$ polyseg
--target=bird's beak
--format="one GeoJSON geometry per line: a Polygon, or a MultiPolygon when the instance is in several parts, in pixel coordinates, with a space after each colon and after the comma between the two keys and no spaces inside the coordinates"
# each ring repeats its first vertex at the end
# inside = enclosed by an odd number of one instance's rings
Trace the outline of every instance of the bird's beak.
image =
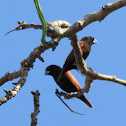
{"type": "Polygon", "coordinates": [[[95,38],[93,41],[93,44],[99,43],[98,42],[95,38]]]}
{"type": "Polygon", "coordinates": [[[45,71],[45,75],[48,75],[50,72],[51,71],[45,71]]]}

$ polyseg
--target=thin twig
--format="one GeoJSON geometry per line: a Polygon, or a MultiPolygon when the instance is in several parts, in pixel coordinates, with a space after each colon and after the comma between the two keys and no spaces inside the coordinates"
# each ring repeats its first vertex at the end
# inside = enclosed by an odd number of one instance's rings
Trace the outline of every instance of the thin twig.
{"type": "MultiPolygon", "coordinates": [[[[80,20],[76,22],[72,25],[65,21],[60,21],[48,22],[47,31],[47,35],[51,37],[53,39],[49,42],[52,43],[55,45],[52,49],[54,50],[58,44],[61,39],[65,37],[70,38],[72,38],[77,32],[81,30],[85,27],[93,22],[103,20],[107,15],[116,10],[124,6],[126,6],[126,0],[119,0],[112,3],[106,5],[102,7],[102,9],[96,12],[89,14],[85,16],[80,20]]],[[[91,86],[91,82],[94,80],[96,79],[101,80],[106,80],[118,83],[126,86],[126,81],[124,80],[119,79],[114,76],[103,75],[89,69],[84,61],[80,62],[81,59],[82,58],[81,56],[75,53],[74,52],[77,65],[82,74],[83,74],[90,77],[91,80],[90,81],[86,81],[89,83],[88,88],[91,86]],[[78,55],[80,58],[77,59],[78,55]],[[78,63],[79,61],[80,65],[78,63]]],[[[2,85],[6,82],[12,80],[21,76],[21,77],[21,79],[16,84],[16,85],[11,91],[5,90],[9,95],[8,94],[0,100],[0,105],[3,104],[4,101],[7,102],[7,100],[15,96],[22,86],[26,82],[27,76],[22,76],[25,73],[21,72],[21,74],[19,71],[18,75],[15,74],[15,71],[14,74],[13,78],[11,73],[9,76],[11,76],[9,80],[8,77],[8,75],[6,75],[1,78],[0,81],[0,85],[2,85]],[[10,95],[11,93],[12,95],[12,96],[10,95]],[[16,94],[15,92],[16,90],[16,94]]],[[[35,53],[35,51],[39,51],[40,53],[39,53],[41,56],[41,53],[48,49],[50,48],[42,45],[34,49],[34,51],[30,54],[31,55],[22,62],[21,63],[21,68],[23,67],[27,68],[27,75],[30,68],[33,68],[33,63],[34,63],[36,58],[38,57],[41,61],[43,60],[40,56],[36,56],[35,53]]],[[[26,24],[26,22],[20,22],[20,21],[18,22],[20,26],[15,29],[16,30],[20,30],[33,27],[37,29],[37,27],[42,28],[42,26],[37,25],[37,26],[34,24],[26,24]]],[[[75,43],[75,44],[73,48],[78,48],[78,46],[76,42],[72,42],[75,43]]],[[[88,92],[87,88],[86,91],[88,92]]],[[[77,53],[79,52],[78,50],[77,53]]]]}
{"type": "Polygon", "coordinates": [[[59,91],[58,92],[57,88],[55,93],[57,96],[68,109],[72,112],[80,115],[85,115],[77,112],[76,112],[73,110],[61,99],[59,91]]]}

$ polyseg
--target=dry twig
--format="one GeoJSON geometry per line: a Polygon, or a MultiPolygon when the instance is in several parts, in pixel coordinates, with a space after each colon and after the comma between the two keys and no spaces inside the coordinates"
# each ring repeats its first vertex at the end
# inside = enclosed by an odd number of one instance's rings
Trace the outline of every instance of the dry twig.
{"type": "MultiPolygon", "coordinates": [[[[61,98],[60,95],[61,97],[61,92],[60,94],[57,88],[55,93],[57,96],[68,109],[72,112],[80,115],[85,115],[77,112],[76,112],[69,107],[61,98]]],[[[62,93],[63,93],[63,92],[62,91],[62,93]]],[[[64,92],[64,94],[65,94],[65,93],[64,92]]]]}
{"type": "Polygon", "coordinates": [[[35,112],[31,113],[31,126],[36,126],[37,124],[37,116],[39,113],[40,112],[39,107],[40,106],[39,103],[39,98],[40,94],[38,90],[35,92],[31,92],[34,97],[34,111],[35,112]]]}
{"type": "MultiPolygon", "coordinates": [[[[126,0],[119,0],[112,3],[106,5],[102,7],[102,9],[97,12],[92,13],[85,16],[80,20],[76,22],[72,25],[65,21],[61,21],[48,22],[48,26],[47,35],[53,39],[49,42],[54,44],[54,47],[51,49],[55,50],[56,47],[61,39],[65,37],[70,38],[74,37],[77,32],[81,30],[88,25],[93,22],[98,21],[102,21],[107,15],[116,10],[124,6],[126,6],[126,0]]],[[[27,78],[28,72],[31,69],[29,68],[33,68],[33,63],[34,63],[36,58],[38,58],[42,61],[44,61],[42,57],[40,55],[46,50],[50,48],[41,44],[39,47],[35,48],[28,58],[27,58],[22,62],[21,63],[21,68],[18,72],[10,73],[7,74],[0,79],[0,86],[4,84],[6,82],[12,80],[16,78],[21,77],[21,79],[17,82],[15,87],[11,90],[5,90],[5,91],[7,95],[0,99],[0,105],[1,105],[11,98],[15,96],[23,85],[25,84],[27,78]]],[[[126,81],[124,80],[119,79],[114,76],[111,76],[100,74],[87,68],[87,66],[81,55],[81,51],[79,51],[79,46],[77,43],[76,38],[74,42],[74,40],[72,40],[72,45],[74,50],[76,62],[78,67],[82,74],[83,74],[87,77],[86,80],[86,85],[82,92],[88,92],[92,82],[96,79],[102,80],[106,80],[118,83],[124,85],[126,85],[126,81]]],[[[22,30],[27,28],[31,28],[40,29],[43,27],[41,25],[31,24],[26,24],[26,22],[23,22],[19,21],[19,27],[12,31],[18,30],[22,30]]]]}

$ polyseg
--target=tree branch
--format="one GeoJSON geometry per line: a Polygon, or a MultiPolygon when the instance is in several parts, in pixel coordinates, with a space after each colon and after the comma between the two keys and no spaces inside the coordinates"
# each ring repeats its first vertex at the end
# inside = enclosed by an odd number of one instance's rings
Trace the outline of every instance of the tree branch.
{"type": "Polygon", "coordinates": [[[126,0],[118,0],[112,3],[106,4],[106,5],[102,7],[102,9],[96,12],[88,14],[83,18],[80,20],[76,22],[70,27],[66,31],[64,34],[64,36],[69,37],[71,37],[79,31],[83,29],[85,27],[93,22],[98,21],[100,22],[101,21],[109,14],[114,11],[124,6],[126,6],[126,0]]]}
{"type": "Polygon", "coordinates": [[[77,37],[75,35],[72,39],[71,37],[71,43],[73,47],[75,58],[77,66],[83,75],[84,74],[86,76],[85,85],[85,87],[81,89],[77,92],[65,93],[61,92],[60,94],[62,97],[63,95],[65,99],[69,99],[75,97],[79,97],[85,92],[89,93],[88,92],[92,84],[93,80],[97,80],[95,79],[102,80],[110,81],[121,84],[125,86],[126,86],[126,80],[124,80],[120,79],[115,76],[104,75],[96,72],[87,67],[87,65],[83,58],[82,54],[81,49],[77,41],[77,37]]]}
{"type": "Polygon", "coordinates": [[[34,111],[35,112],[31,113],[31,126],[36,126],[37,124],[37,118],[36,118],[40,111],[39,109],[40,103],[39,105],[39,100],[40,92],[38,90],[35,92],[31,92],[34,97],[34,111]]]}
{"type": "MultiPolygon", "coordinates": [[[[70,38],[74,36],[77,32],[81,30],[85,27],[93,22],[98,21],[100,22],[101,21],[108,15],[112,12],[122,7],[126,6],[126,0],[119,0],[115,1],[115,2],[104,5],[100,11],[99,9],[99,11],[88,14],[85,17],[80,20],[79,20],[72,25],[71,26],[68,22],[61,20],[50,22],[47,23],[48,27],[47,28],[47,35],[49,34],[50,37],[54,35],[55,36],[60,36],[61,38],[65,37],[70,38]],[[51,35],[50,35],[48,31],[51,31],[51,35]]],[[[11,31],[20,30],[22,30],[27,28],[31,28],[40,29],[42,28],[42,25],[38,25],[31,23],[33,24],[26,24],[26,22],[23,22],[19,21],[17,22],[21,25],[14,30],[11,31]]]]}
{"type": "Polygon", "coordinates": [[[6,95],[2,98],[0,100],[0,105],[2,105],[2,104],[7,102],[7,101],[13,97],[15,97],[21,88],[25,83],[28,75],[28,68],[27,67],[23,67],[21,68],[22,74],[22,75],[18,82],[16,83],[15,84],[14,88],[12,90],[8,90],[4,89],[4,90],[6,93],[6,95]]]}
{"type": "MultiPolygon", "coordinates": [[[[83,59],[81,53],[80,48],[75,37],[73,38],[75,39],[72,38],[77,32],[81,30],[85,27],[91,23],[95,21],[100,21],[104,19],[107,15],[116,10],[124,6],[126,6],[126,0],[119,0],[112,3],[106,5],[102,7],[102,9],[97,12],[92,13],[85,16],[85,17],[71,25],[68,22],[59,20],[61,21],[48,22],[47,33],[48,36],[52,38],[53,39],[49,42],[54,44],[54,46],[52,49],[52,50],[56,50],[55,49],[61,39],[65,37],[73,39],[72,40],[72,45],[74,50],[76,62],[78,67],[82,74],[84,74],[86,77],[86,81],[85,81],[87,85],[85,85],[85,86],[81,92],[88,92],[92,82],[96,79],[102,80],[106,80],[118,83],[124,85],[126,85],[126,81],[119,79],[114,76],[111,76],[100,74],[87,68],[87,65],[83,59]]],[[[40,45],[40,46],[34,49],[31,53],[28,58],[21,62],[21,69],[18,71],[13,73],[9,73],[4,76],[0,79],[0,86],[1,86],[6,82],[16,78],[21,77],[19,81],[17,82],[15,87],[11,90],[5,90],[5,91],[7,95],[0,99],[0,105],[1,105],[6,102],[11,98],[15,96],[23,85],[25,84],[27,78],[28,72],[31,69],[29,68],[33,68],[33,63],[34,63],[36,58],[38,58],[42,61],[44,61],[42,57],[40,55],[46,50],[51,48],[43,45],[40,45]]],[[[11,31],[26,29],[26,28],[30,28],[41,29],[43,25],[27,24],[24,22],[19,21],[19,27],[11,31]]]]}
{"type": "Polygon", "coordinates": [[[62,97],[60,97],[63,93],[65,97],[66,94],[63,92],[59,92],[57,88],[55,93],[57,96],[68,109],[72,112],[80,115],[84,115],[84,114],[76,112],[69,107],[61,98],[62,97]]]}
{"type": "MultiPolygon", "coordinates": [[[[0,86],[2,86],[5,82],[15,79],[19,77],[21,77],[17,83],[15,83],[16,86],[11,90],[5,90],[5,89],[3,90],[7,93],[6,94],[3,98],[0,99],[0,105],[2,105],[2,104],[7,102],[7,101],[13,97],[15,97],[16,96],[18,92],[25,83],[28,75],[28,70],[29,72],[30,68],[33,68],[33,63],[34,63],[36,58],[39,58],[43,63],[43,58],[40,56],[42,52],[43,52],[47,49],[49,48],[49,47],[42,45],[39,46],[32,51],[34,52],[31,52],[31,53],[28,58],[27,58],[23,61],[21,63],[21,69],[18,71],[13,73],[9,73],[9,72],[3,76],[0,80],[0,86]]],[[[61,40],[59,39],[61,38],[56,38],[52,40],[49,42],[56,43],[61,40]]]]}
{"type": "Polygon", "coordinates": [[[12,80],[17,78],[20,77],[21,77],[23,71],[19,70],[20,71],[16,71],[13,73],[8,72],[5,74],[6,75],[1,78],[0,79],[0,86],[2,86],[5,82],[9,81],[13,81],[12,80]]]}

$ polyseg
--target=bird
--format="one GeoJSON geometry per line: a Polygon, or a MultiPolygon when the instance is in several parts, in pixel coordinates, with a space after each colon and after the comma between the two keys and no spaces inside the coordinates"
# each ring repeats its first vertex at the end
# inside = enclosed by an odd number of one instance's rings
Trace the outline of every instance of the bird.
{"type": "MultiPolygon", "coordinates": [[[[49,75],[53,77],[58,86],[64,91],[68,93],[75,92],[79,92],[77,91],[81,89],[79,82],[77,80],[70,71],[65,72],[61,78],[60,81],[57,81],[57,79],[59,75],[63,68],[60,67],[56,65],[51,65],[47,67],[45,71],[45,75],[49,75]]],[[[83,101],[88,107],[93,108],[93,107],[92,105],[84,95],[84,94],[79,97],[76,97],[79,99],[83,101]]]]}
{"type": "MultiPolygon", "coordinates": [[[[81,52],[82,50],[84,60],[87,58],[90,52],[91,48],[92,45],[98,43],[97,40],[90,36],[87,36],[83,38],[79,41],[80,48],[81,46],[81,52]]],[[[68,71],[68,70],[77,69],[77,67],[75,61],[74,51],[72,50],[68,56],[63,66],[63,68],[60,74],[59,73],[59,78],[58,76],[57,81],[59,81],[64,73],[68,71]]]]}

